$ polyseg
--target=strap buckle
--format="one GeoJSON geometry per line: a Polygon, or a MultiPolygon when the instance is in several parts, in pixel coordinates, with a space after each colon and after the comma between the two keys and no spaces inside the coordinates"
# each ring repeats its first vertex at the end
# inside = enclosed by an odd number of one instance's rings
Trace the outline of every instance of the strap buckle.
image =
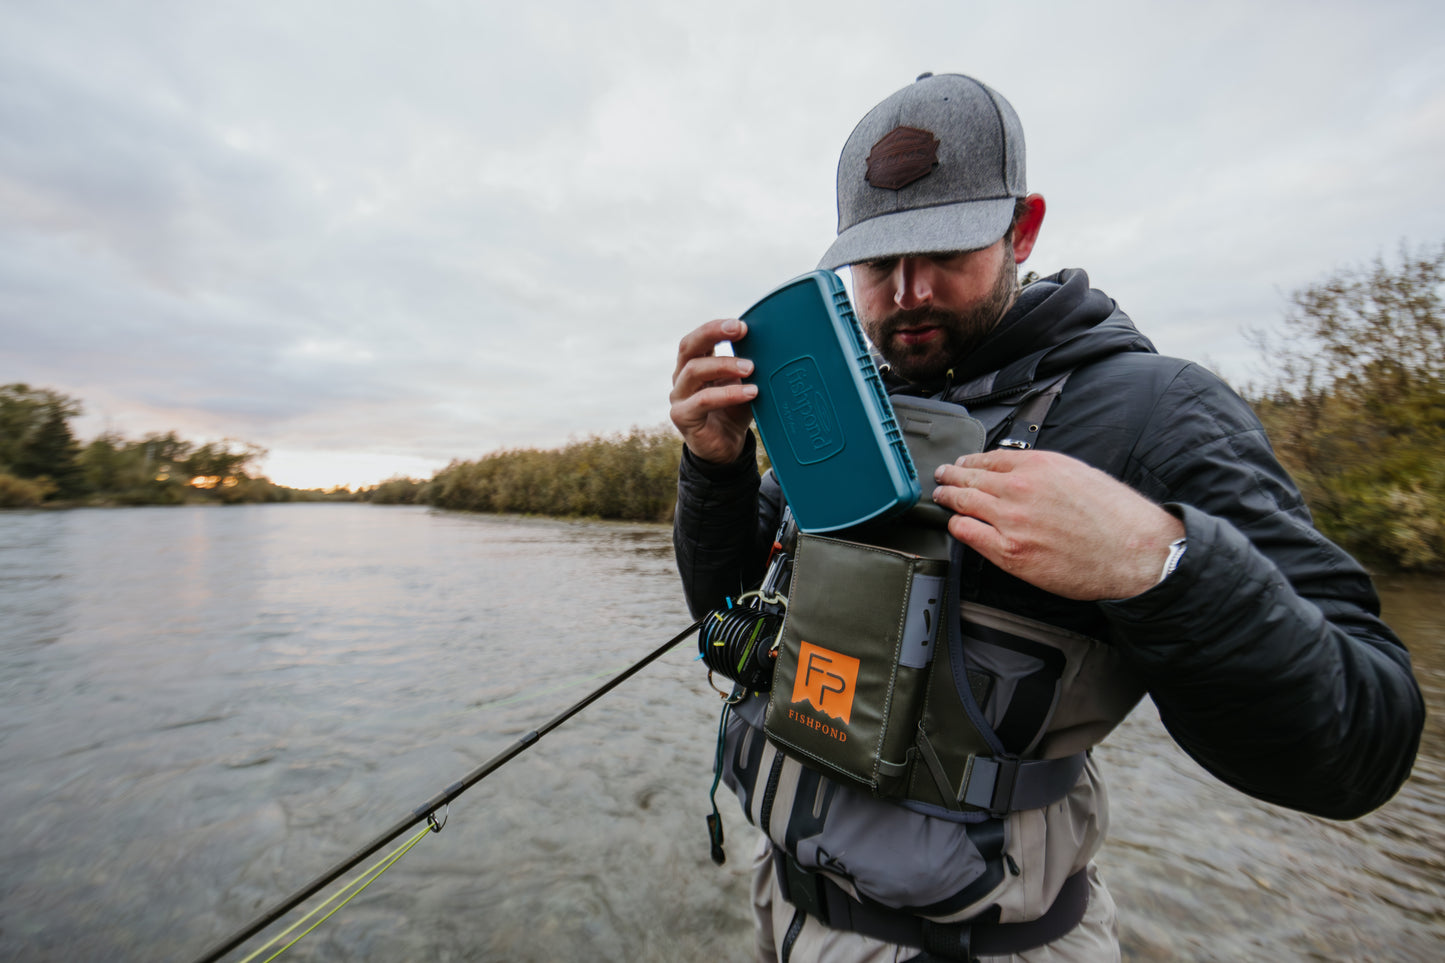
{"type": "Polygon", "coordinates": [[[785,898],[797,908],[825,925],[830,924],[824,878],[822,874],[809,871],[800,865],[794,857],[788,854],[782,854],[780,865],[785,898]]]}
{"type": "Polygon", "coordinates": [[[977,959],[972,952],[972,926],[965,924],[941,924],[928,919],[921,919],[921,931],[923,939],[923,948],[930,957],[936,957],[951,961],[964,961],[975,963],[977,959]]]}
{"type": "Polygon", "coordinates": [[[975,755],[968,758],[956,799],[965,805],[988,811],[991,816],[1002,818],[1010,811],[1021,760],[1013,757],[988,757],[975,755]]]}

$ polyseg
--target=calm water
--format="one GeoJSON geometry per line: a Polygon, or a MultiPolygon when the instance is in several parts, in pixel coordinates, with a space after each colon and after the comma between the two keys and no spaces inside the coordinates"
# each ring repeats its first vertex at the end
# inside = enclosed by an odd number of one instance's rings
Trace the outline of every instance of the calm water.
{"type": "MultiPolygon", "coordinates": [[[[667,529],[653,526],[504,519],[345,504],[0,513],[0,960],[189,960],[691,622],[679,597],[667,529]]],[[[429,836],[390,872],[286,956],[296,960],[748,960],[745,864],[753,832],[723,797],[731,860],[720,870],[709,861],[704,826],[718,703],[684,644],[460,798],[442,834],[429,836]]],[[[1111,779],[1115,831],[1100,860],[1119,903],[1127,959],[1438,960],[1445,942],[1445,616],[1441,580],[1385,584],[1387,613],[1410,644],[1433,713],[1415,775],[1395,802],[1360,822],[1336,825],[1256,803],[1212,781],[1170,743],[1146,703],[1100,751],[1111,779]]]]}

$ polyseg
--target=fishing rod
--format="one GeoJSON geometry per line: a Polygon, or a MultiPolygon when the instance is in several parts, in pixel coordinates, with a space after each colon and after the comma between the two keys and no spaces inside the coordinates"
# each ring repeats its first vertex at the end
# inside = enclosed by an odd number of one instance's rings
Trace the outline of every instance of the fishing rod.
{"type": "Polygon", "coordinates": [[[353,854],[324,872],[308,884],[196,959],[195,963],[215,963],[361,862],[421,822],[427,821],[434,832],[441,830],[434,814],[480,781],[535,744],[543,737],[660,657],[694,632],[704,621],[700,618],[691,625],[548,721],[538,729],[529,731],[504,750],[431,799],[416,808],[407,816],[353,854]]]}

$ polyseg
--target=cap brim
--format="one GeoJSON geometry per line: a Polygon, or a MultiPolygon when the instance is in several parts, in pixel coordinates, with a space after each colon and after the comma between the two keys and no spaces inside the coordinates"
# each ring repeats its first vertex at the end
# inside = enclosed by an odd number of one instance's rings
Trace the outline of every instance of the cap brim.
{"type": "Polygon", "coordinates": [[[857,224],[840,234],[818,263],[818,269],[835,270],[844,265],[900,256],[974,250],[990,246],[1004,236],[1012,220],[1015,203],[1013,196],[902,211],[876,216],[857,224]]]}

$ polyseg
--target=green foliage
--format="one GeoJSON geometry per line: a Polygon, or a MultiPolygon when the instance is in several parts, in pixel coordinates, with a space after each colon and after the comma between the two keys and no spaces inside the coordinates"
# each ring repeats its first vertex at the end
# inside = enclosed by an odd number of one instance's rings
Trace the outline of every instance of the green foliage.
{"type": "Polygon", "coordinates": [[[359,500],[369,501],[374,504],[417,504],[429,483],[420,480],[401,476],[394,476],[369,489],[361,489],[356,496],[359,500]]]}
{"type": "Polygon", "coordinates": [[[83,449],[79,459],[92,490],[113,495],[146,488],[154,475],[142,459],[127,449],[126,441],[115,433],[105,433],[93,440],[83,449]]]}
{"type": "Polygon", "coordinates": [[[644,521],[664,521],[670,517],[676,494],[676,478],[682,445],[672,428],[633,429],[626,433],[610,436],[594,436],[557,450],[518,449],[494,453],[472,462],[455,462],[435,475],[422,494],[425,501],[442,508],[484,512],[541,514],[644,521]]]}
{"type": "Polygon", "coordinates": [[[70,431],[69,420],[81,414],[80,402],[49,389],[34,389],[22,382],[0,386],[0,508],[31,506],[43,500],[96,504],[159,505],[210,502],[228,503],[290,500],[307,495],[250,475],[251,465],[266,453],[263,449],[247,443],[228,440],[197,445],[169,432],[131,441],[109,431],[82,447],[70,431]]]}
{"type": "Polygon", "coordinates": [[[245,476],[251,463],[265,455],[265,450],[252,444],[227,440],[219,443],[207,443],[189,451],[183,462],[185,473],[192,478],[213,478],[223,480],[227,477],[245,476]]]}
{"type": "Polygon", "coordinates": [[[81,413],[79,402],[50,389],[33,389],[23,382],[0,386],[0,467],[13,466],[24,459],[28,448],[41,426],[52,416],[58,414],[64,421],[81,413]]]}
{"type": "Polygon", "coordinates": [[[83,449],[78,459],[90,488],[111,502],[128,505],[178,504],[197,501],[218,501],[224,503],[283,500],[280,489],[264,479],[252,478],[248,473],[249,464],[264,454],[264,450],[250,444],[231,441],[195,445],[170,432],[130,441],[110,432],[99,436],[83,449]]]}
{"type": "Polygon", "coordinates": [[[1445,569],[1445,299],[1445,247],[1438,250],[1401,251],[1398,267],[1378,259],[1368,268],[1343,271],[1294,294],[1281,342],[1255,336],[1275,372],[1273,383],[1252,399],[1286,467],[1298,481],[1322,532],[1340,545],[1375,564],[1410,570],[1445,569]]]}
{"type": "Polygon", "coordinates": [[[80,447],[71,433],[68,421],[82,411],[78,402],[49,389],[33,389],[21,382],[0,386],[0,469],[20,479],[49,479],[47,497],[75,498],[86,492],[85,476],[78,461],[80,447]]]}
{"type": "Polygon", "coordinates": [[[54,490],[54,484],[48,478],[32,479],[22,479],[8,473],[0,472],[0,508],[27,508],[39,506],[54,490]]]}

